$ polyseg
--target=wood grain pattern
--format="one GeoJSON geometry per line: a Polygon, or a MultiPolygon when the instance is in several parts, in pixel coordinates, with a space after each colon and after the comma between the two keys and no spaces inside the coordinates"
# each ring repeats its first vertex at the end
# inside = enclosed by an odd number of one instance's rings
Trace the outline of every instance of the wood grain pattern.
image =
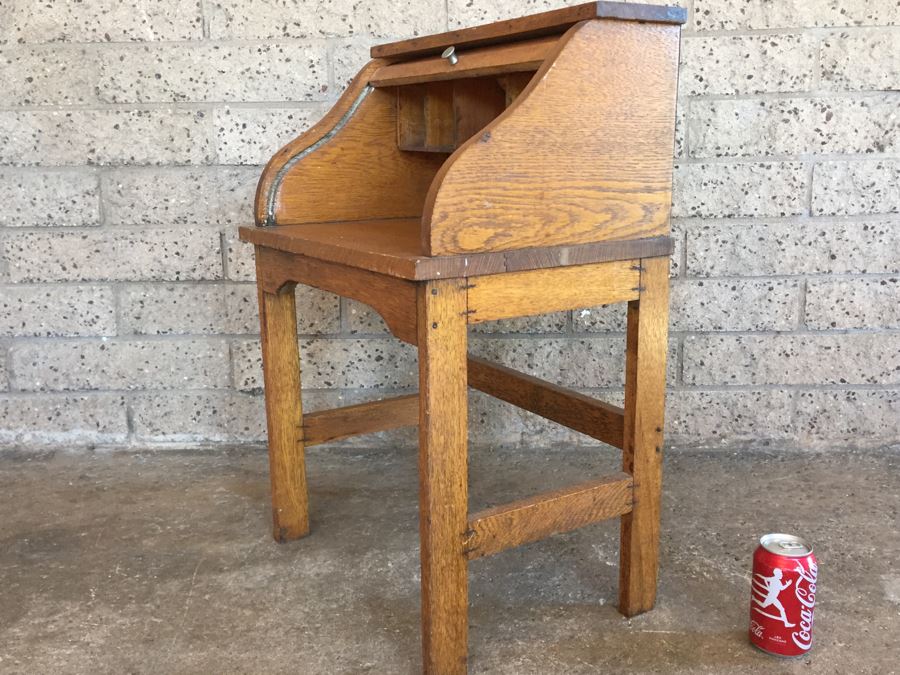
{"type": "Polygon", "coordinates": [[[479,358],[470,356],[468,360],[468,370],[469,386],[482,392],[618,448],[623,448],[624,418],[624,409],[564,388],[549,382],[479,358]]]}
{"type": "Polygon", "coordinates": [[[528,72],[523,73],[515,73],[502,76],[497,78],[499,83],[504,90],[506,95],[505,100],[505,106],[508,107],[523,91],[534,76],[534,73],[528,72]]]}
{"type": "Polygon", "coordinates": [[[276,293],[270,293],[260,289],[259,296],[261,331],[261,346],[263,363],[273,522],[273,535],[276,541],[283,542],[305,536],[309,533],[309,513],[304,448],[301,438],[302,410],[300,394],[300,375],[294,288],[289,284],[276,293]]]}
{"type": "Polygon", "coordinates": [[[616,2],[602,2],[592,2],[478,26],[432,35],[413,38],[371,47],[371,57],[395,59],[410,58],[440,52],[447,46],[472,47],[525,39],[532,37],[563,32],[580,21],[598,18],[682,24],[686,21],[686,11],[679,7],[616,2]]]}
{"type": "Polygon", "coordinates": [[[598,521],[619,516],[630,511],[632,502],[632,477],[623,473],[618,473],[597,480],[539,495],[479,512],[470,519],[466,547],[466,553],[470,560],[492,554],[517,546],[542,539],[555,533],[567,532],[598,521]]]}
{"type": "Polygon", "coordinates": [[[538,69],[559,38],[555,36],[510,44],[458,52],[458,62],[452,66],[447,59],[437,56],[411,61],[405,61],[383,66],[371,76],[370,85],[378,87],[404,85],[443,80],[453,80],[526,71],[534,72],[538,69]]]}
{"type": "Polygon", "coordinates": [[[365,81],[377,65],[369,63],[361,72],[324,120],[277,153],[265,168],[257,191],[256,212],[258,224],[265,222],[268,190],[276,183],[275,223],[283,224],[376,218],[419,217],[427,190],[444,157],[422,153],[405,153],[396,144],[397,114],[396,93],[391,90],[374,90],[365,97],[342,127],[338,123],[350,110],[366,86],[365,81]],[[324,142],[289,168],[277,184],[279,172],[297,155],[320,141],[324,142]]]}
{"type": "Polygon", "coordinates": [[[412,394],[333,409],[307,413],[303,418],[302,428],[303,432],[302,441],[306,447],[359,435],[384,431],[418,424],[419,418],[418,394],[412,394]]]}
{"type": "Polygon", "coordinates": [[[258,286],[270,292],[276,292],[287,283],[300,283],[360,301],[375,309],[384,320],[392,334],[409,344],[415,344],[417,339],[415,302],[416,294],[415,284],[395,277],[261,246],[257,246],[256,250],[258,286]]]}
{"type": "Polygon", "coordinates": [[[619,611],[629,617],[651,609],[655,605],[658,561],[659,531],[668,322],[668,258],[642,260],[642,290],[640,300],[628,303],[623,469],[634,477],[634,510],[621,519],[619,611]]]}
{"type": "Polygon", "coordinates": [[[443,674],[465,674],[467,659],[467,565],[463,550],[463,538],[467,522],[467,425],[465,289],[463,280],[428,281],[418,285],[420,404],[419,446],[420,499],[419,518],[421,540],[423,664],[426,673],[443,674]]]}
{"type": "Polygon", "coordinates": [[[505,109],[506,103],[506,94],[495,78],[475,78],[455,81],[453,98],[455,141],[457,147],[479,132],[505,109]]]}
{"type": "Polygon", "coordinates": [[[424,256],[422,249],[418,219],[394,219],[297,225],[289,226],[240,228],[241,239],[262,247],[409,280],[420,280],[474,276],[665,255],[671,254],[673,244],[671,238],[665,237],[522,249],[490,253],[434,257],[424,256]]]}
{"type": "Polygon", "coordinates": [[[679,27],[596,19],[576,25],[565,35],[520,96],[481,133],[459,148],[439,170],[428,194],[423,213],[423,251],[432,256],[667,235],[670,213],[679,27]]]}
{"type": "Polygon", "coordinates": [[[469,278],[468,323],[476,323],[507,318],[527,316],[621,302],[637,299],[639,294],[640,268],[637,259],[612,262],[472,277],[469,278]]]}

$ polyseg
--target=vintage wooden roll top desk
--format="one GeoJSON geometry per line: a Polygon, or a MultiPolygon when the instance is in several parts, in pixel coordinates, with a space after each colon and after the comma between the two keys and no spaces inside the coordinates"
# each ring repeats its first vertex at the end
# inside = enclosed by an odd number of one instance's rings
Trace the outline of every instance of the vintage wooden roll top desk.
{"type": "Polygon", "coordinates": [[[619,610],[628,617],[652,608],[656,592],[668,298],[669,229],[678,52],[683,10],[672,7],[596,2],[482,26],[372,47],[372,58],[321,122],[280,150],[264,169],[256,195],[256,227],[241,228],[241,238],[255,244],[275,538],[285,542],[310,532],[304,447],[349,436],[417,424],[419,440],[422,626],[424,670],[436,673],[465,672],[467,656],[467,561],[603,519],[621,517],[619,610]],[[475,388],[623,450],[622,472],[470,515],[467,502],[467,387],[475,388]],[[302,415],[294,286],[299,282],[364,302],[380,313],[394,336],[419,348],[419,394],[302,415]],[[480,322],[627,301],[624,409],[602,402],[467,354],[467,326],[480,322]]]}

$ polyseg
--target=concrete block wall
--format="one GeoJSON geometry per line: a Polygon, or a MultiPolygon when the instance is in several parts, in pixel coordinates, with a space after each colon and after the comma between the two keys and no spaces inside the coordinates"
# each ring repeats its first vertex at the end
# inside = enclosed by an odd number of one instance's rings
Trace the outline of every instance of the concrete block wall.
{"type": "MultiPolygon", "coordinates": [[[[159,446],[258,443],[265,438],[252,252],[236,240],[236,227],[250,221],[250,205],[259,168],[278,147],[319,119],[364,60],[370,43],[446,30],[567,4],[556,0],[307,1],[303,0],[87,0],[83,2],[6,0],[0,5],[0,442],[3,447],[159,446]]],[[[887,0],[682,0],[690,15],[684,31],[677,142],[668,435],[670,446],[845,447],[900,443],[900,4],[887,0]]],[[[415,387],[415,352],[386,335],[382,321],[363,305],[304,288],[298,291],[307,408],[340,405],[415,387]]],[[[482,326],[471,335],[475,352],[614,401],[621,399],[624,310],[600,307],[482,326]]],[[[471,421],[473,443],[548,446],[585,439],[473,393],[471,421]]],[[[412,445],[416,436],[408,430],[379,439],[412,445]]]]}

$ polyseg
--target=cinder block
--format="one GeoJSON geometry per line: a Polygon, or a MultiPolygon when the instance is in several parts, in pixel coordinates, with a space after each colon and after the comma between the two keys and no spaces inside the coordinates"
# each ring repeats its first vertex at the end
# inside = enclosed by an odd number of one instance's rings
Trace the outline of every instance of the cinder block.
{"type": "Polygon", "coordinates": [[[714,163],[676,164],[674,183],[673,217],[757,217],[798,215],[804,213],[808,181],[804,165],[799,162],[745,162],[741,163],[714,163]]]}
{"type": "Polygon", "coordinates": [[[573,324],[575,332],[594,332],[598,333],[625,332],[627,325],[627,306],[624,302],[610,305],[604,305],[576,310],[573,313],[573,324]]]}
{"type": "MultiPolygon", "coordinates": [[[[476,391],[470,391],[468,408],[469,442],[472,449],[483,448],[494,450],[499,447],[528,448],[548,448],[564,445],[570,447],[574,445],[597,446],[598,442],[585,435],[576,432],[531,413],[476,391]]],[[[601,399],[613,402],[611,396],[606,397],[599,395],[601,399]]]]}
{"type": "Polygon", "coordinates": [[[235,281],[255,281],[255,265],[254,246],[239,240],[237,229],[226,232],[225,241],[225,256],[227,271],[227,279],[235,281]]]}
{"type": "Polygon", "coordinates": [[[721,95],[808,91],[812,85],[816,60],[817,41],[812,35],[796,34],[747,36],[686,37],[682,39],[681,62],[679,81],[681,93],[689,95],[721,95]]]}
{"type": "Polygon", "coordinates": [[[37,395],[15,394],[0,396],[0,418],[4,421],[0,428],[0,445],[9,447],[47,445],[71,447],[75,445],[123,443],[127,438],[128,433],[125,400],[121,395],[110,394],[69,395],[44,393],[37,395]]]}
{"type": "Polygon", "coordinates": [[[470,339],[470,352],[483,358],[564,386],[580,388],[619,387],[624,384],[624,338],[620,336],[612,337],[600,337],[505,339],[479,338],[470,339]]]}
{"type": "Polygon", "coordinates": [[[332,51],[332,58],[335,87],[335,95],[341,94],[351,80],[370,59],[370,49],[372,44],[370,40],[357,38],[357,39],[344,40],[333,46],[332,51]]]}
{"type": "Polygon", "coordinates": [[[813,329],[900,329],[900,277],[887,278],[865,278],[830,280],[810,280],[807,287],[806,316],[807,327],[813,329]]]}
{"type": "MultiPolygon", "coordinates": [[[[311,389],[343,389],[358,388],[363,389],[384,388],[397,389],[417,386],[418,372],[416,352],[413,347],[389,338],[370,338],[366,339],[316,339],[300,341],[301,374],[303,387],[311,389]]],[[[245,391],[262,390],[263,381],[259,340],[238,340],[232,346],[234,378],[236,388],[245,391]]]]}
{"type": "Polygon", "coordinates": [[[820,79],[822,88],[837,90],[858,90],[895,91],[900,89],[900,60],[889,56],[900,54],[900,30],[879,28],[827,35],[821,43],[820,56],[820,79]]]}
{"type": "Polygon", "coordinates": [[[860,390],[851,389],[847,390],[820,390],[797,392],[797,403],[796,424],[799,434],[808,441],[826,447],[833,447],[839,443],[844,447],[869,447],[895,443],[900,433],[900,390],[860,390]]]}
{"type": "MultiPolygon", "coordinates": [[[[123,334],[258,334],[259,328],[257,290],[254,284],[205,284],[201,285],[183,284],[142,284],[127,286],[120,291],[120,312],[123,334]]],[[[303,285],[297,289],[298,331],[309,334],[338,332],[340,326],[338,297],[303,285]]]]}
{"type": "Polygon", "coordinates": [[[3,106],[24,106],[90,104],[96,101],[96,60],[94,50],[81,46],[58,45],[46,46],[17,45],[0,49],[0,89],[3,93],[3,106]]]}
{"type": "Polygon", "coordinates": [[[896,152],[900,146],[900,115],[895,114],[900,104],[900,98],[889,94],[856,99],[845,98],[788,99],[762,100],[751,99],[735,100],[698,100],[692,102],[688,133],[690,140],[690,155],[697,158],[813,154],[867,154],[896,152]]]}
{"type": "Polygon", "coordinates": [[[693,18],[694,30],[725,30],[868,25],[900,25],[900,7],[891,2],[874,2],[868,0],[744,0],[695,0],[693,18]]]}
{"type": "Polygon", "coordinates": [[[814,222],[760,222],[742,223],[739,228],[730,223],[693,223],[688,227],[687,260],[687,274],[694,276],[726,276],[743,275],[752,276],[835,273],[900,273],[900,230],[894,222],[858,222],[836,221],[830,223],[814,222]]]}
{"type": "Polygon", "coordinates": [[[219,163],[229,165],[263,165],[283,146],[300,135],[319,118],[324,111],[319,108],[278,108],[268,107],[264,109],[236,108],[217,109],[214,114],[216,156],[219,163]]]}
{"type": "Polygon", "coordinates": [[[191,442],[217,442],[240,443],[265,441],[266,435],[264,400],[262,396],[245,394],[240,392],[211,390],[200,392],[151,392],[135,394],[131,402],[135,436],[139,441],[176,443],[191,442]]]}
{"type": "Polygon", "coordinates": [[[684,342],[683,371],[684,383],[690,385],[707,385],[870,384],[891,385],[900,383],[900,334],[890,333],[879,334],[855,333],[856,334],[794,335],[790,334],[745,336],[737,335],[687,337],[684,342]]]}
{"type": "Polygon", "coordinates": [[[25,287],[6,286],[0,290],[0,335],[13,337],[34,336],[112,336],[116,334],[115,305],[112,288],[102,286],[75,286],[50,285],[25,287]]]}
{"type": "Polygon", "coordinates": [[[260,172],[256,167],[221,167],[199,168],[189,167],[145,168],[117,169],[103,173],[102,180],[104,211],[107,225],[170,225],[177,224],[200,225],[247,225],[253,222],[253,199],[260,172]]]}
{"type": "Polygon", "coordinates": [[[900,160],[886,160],[843,161],[823,162],[816,165],[813,170],[812,211],[814,215],[848,215],[886,213],[900,213],[900,160]]]}
{"type": "Polygon", "coordinates": [[[671,447],[695,447],[702,448],[733,447],[737,445],[763,446],[773,441],[783,441],[795,435],[792,418],[794,393],[786,390],[749,390],[715,391],[671,390],[667,393],[666,406],[666,446],[671,447]]]}
{"type": "Polygon", "coordinates": [[[227,316],[225,306],[225,287],[220,284],[180,284],[172,285],[146,284],[130,285],[120,288],[119,298],[121,330],[123,335],[204,334],[216,334],[230,332],[226,330],[227,316]]]}
{"type": "Polygon", "coordinates": [[[387,327],[380,315],[370,307],[360,302],[350,299],[345,299],[345,312],[350,334],[386,334],[389,332],[387,327]]]}
{"type": "MultiPolygon", "coordinates": [[[[573,3],[564,0],[509,0],[449,0],[448,6],[450,30],[465,27],[551,10],[571,6],[573,3]]],[[[665,3],[671,5],[687,6],[687,0],[675,0],[665,3]]]]}
{"type": "Polygon", "coordinates": [[[681,280],[672,285],[670,324],[672,331],[736,331],[791,330],[797,326],[799,306],[799,282],[792,280],[681,280]]]}
{"type": "Polygon", "coordinates": [[[7,368],[7,345],[3,343],[0,343],[0,391],[7,391],[9,388],[9,376],[7,368]]]}
{"type": "Polygon", "coordinates": [[[677,103],[675,125],[674,154],[674,158],[681,158],[685,157],[686,150],[685,143],[685,135],[687,123],[686,114],[688,103],[688,99],[679,99],[677,103]]]}
{"type": "Polygon", "coordinates": [[[353,0],[336,0],[326,3],[288,2],[273,3],[268,0],[217,0],[207,5],[210,35],[211,39],[266,39],[324,37],[346,37],[360,34],[380,38],[425,35],[446,30],[446,11],[443,3],[421,2],[399,5],[381,2],[360,3],[353,0]]]}
{"type": "Polygon", "coordinates": [[[32,341],[13,345],[10,350],[14,389],[25,391],[108,390],[143,389],[185,389],[222,388],[228,386],[228,346],[224,340],[169,339],[149,341],[107,340],[85,341],[32,341]]]}
{"type": "Polygon", "coordinates": [[[91,226],[99,224],[99,196],[97,176],[90,170],[43,172],[9,168],[0,170],[0,227],[91,226]]]}
{"type": "MultiPolygon", "coordinates": [[[[787,280],[676,280],[670,288],[670,331],[728,331],[789,330],[796,327],[799,302],[799,282],[787,280]]],[[[575,331],[596,332],[620,332],[626,330],[626,305],[620,304],[598,307],[574,312],[575,331]]]]}
{"type": "Polygon", "coordinates": [[[76,109],[55,111],[0,111],[0,164],[53,166],[57,165],[162,164],[209,164],[213,156],[212,132],[207,111],[178,109],[123,110],[119,109],[97,110],[76,109]]]}
{"type": "Polygon", "coordinates": [[[516,333],[520,334],[535,333],[564,333],[568,326],[568,312],[554,312],[548,314],[479,323],[472,326],[472,331],[476,334],[499,334],[516,333]]]}
{"type": "MultiPolygon", "coordinates": [[[[548,314],[474,324],[469,331],[476,334],[504,333],[560,333],[566,330],[568,323],[568,314],[564,312],[555,312],[548,314]]],[[[381,334],[389,332],[386,326],[376,311],[364,304],[353,300],[348,300],[346,304],[350,333],[381,334]]]]}
{"type": "Polygon", "coordinates": [[[202,38],[202,17],[200,1],[171,2],[162,0],[125,0],[117,2],[54,2],[37,4],[29,0],[4,0],[0,16],[0,43],[87,42],[153,41],[158,40],[198,40],[202,38]]]}
{"type": "MultiPolygon", "coordinates": [[[[535,338],[500,338],[478,337],[469,339],[469,352],[475,355],[524,373],[570,388],[585,390],[601,388],[619,388],[624,385],[625,335],[605,336],[580,336],[571,337],[535,338]]],[[[667,382],[676,383],[678,368],[676,341],[670,340],[667,357],[667,382]]]]}
{"type": "Polygon", "coordinates": [[[216,279],[223,277],[219,233],[211,229],[175,228],[176,229],[114,230],[23,232],[6,237],[0,260],[0,270],[5,263],[7,279],[15,282],[66,281],[187,280],[216,279]]]}
{"type": "Polygon", "coordinates": [[[99,73],[97,89],[100,100],[111,103],[196,102],[302,101],[320,100],[329,94],[328,73],[324,43],[276,43],[245,45],[204,44],[131,45],[111,46],[99,52],[99,73]]]}

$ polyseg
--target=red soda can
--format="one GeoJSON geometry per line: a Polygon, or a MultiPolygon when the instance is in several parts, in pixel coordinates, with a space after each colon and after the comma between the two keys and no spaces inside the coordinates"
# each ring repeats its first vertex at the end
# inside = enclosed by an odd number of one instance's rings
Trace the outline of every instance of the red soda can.
{"type": "Polygon", "coordinates": [[[803,539],[792,535],[776,533],[763,536],[754,554],[751,587],[750,640],[753,645],[768,653],[783,657],[801,656],[811,650],[812,632],[817,585],[817,562],[812,549],[803,539]]]}

